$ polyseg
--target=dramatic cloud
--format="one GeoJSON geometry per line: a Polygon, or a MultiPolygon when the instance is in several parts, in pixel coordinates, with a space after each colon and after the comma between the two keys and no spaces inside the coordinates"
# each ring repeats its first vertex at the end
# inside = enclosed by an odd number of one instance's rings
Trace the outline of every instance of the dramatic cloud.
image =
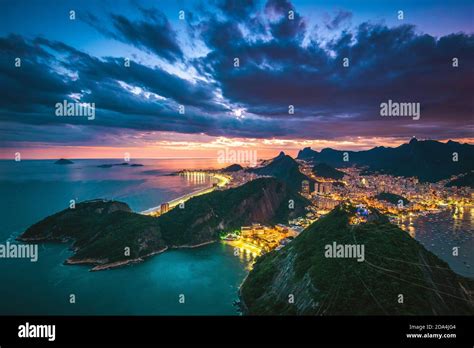
{"type": "Polygon", "coordinates": [[[290,1],[214,0],[212,8],[188,10],[181,30],[176,29],[177,12],[172,12],[173,18],[165,11],[137,6],[135,16],[112,9],[100,16],[84,10],[82,18],[101,40],[111,45],[118,42],[139,52],[127,67],[122,55],[95,56],[93,50],[41,36],[11,34],[0,37],[0,86],[5,93],[0,95],[0,121],[5,124],[0,129],[4,140],[15,141],[11,127],[21,123],[28,141],[62,142],[99,141],[104,133],[114,134],[157,131],[200,135],[251,138],[336,139],[347,137],[405,137],[472,138],[474,74],[474,35],[466,31],[438,37],[420,32],[413,24],[390,26],[382,23],[366,22],[351,26],[352,12],[340,9],[327,21],[322,20],[324,31],[318,32],[316,23],[290,1]],[[381,118],[379,112],[381,103],[390,100],[421,103],[421,117],[418,122],[408,118],[381,118]],[[54,105],[65,100],[96,104],[96,119],[54,117],[54,105]],[[33,132],[51,124],[51,131],[33,132]],[[16,57],[21,57],[21,67],[14,66],[16,57]],[[181,104],[187,109],[184,114],[177,112],[181,104]],[[290,105],[294,107],[294,113],[288,113],[290,105]],[[64,126],[64,134],[57,130],[64,126]],[[453,68],[453,59],[459,64],[453,68]]]}
{"type": "Polygon", "coordinates": [[[220,9],[224,14],[228,18],[239,20],[245,19],[247,17],[251,16],[252,12],[256,11],[258,0],[216,0],[216,7],[220,9]]]}
{"type": "Polygon", "coordinates": [[[113,29],[109,29],[99,24],[101,22],[97,17],[90,13],[86,14],[85,20],[103,33],[117,40],[132,44],[138,48],[147,50],[169,61],[173,62],[183,58],[183,53],[177,41],[176,33],[165,15],[160,11],[156,9],[147,9],[139,8],[143,16],[143,20],[132,21],[122,15],[113,14],[110,16],[113,29]]]}
{"type": "Polygon", "coordinates": [[[330,22],[326,24],[326,27],[330,30],[332,30],[339,29],[342,23],[349,21],[352,17],[352,13],[350,11],[340,10],[339,10],[335,16],[330,22]]]}

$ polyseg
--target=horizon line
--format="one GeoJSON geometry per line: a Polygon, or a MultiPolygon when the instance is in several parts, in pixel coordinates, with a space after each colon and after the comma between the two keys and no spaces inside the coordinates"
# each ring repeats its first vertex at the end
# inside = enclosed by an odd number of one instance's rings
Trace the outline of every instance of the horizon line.
{"type": "MultiPolygon", "coordinates": [[[[438,139],[422,138],[420,139],[415,136],[412,136],[409,141],[403,142],[395,146],[377,145],[373,145],[370,147],[363,149],[339,149],[336,147],[327,146],[319,149],[315,149],[311,146],[304,146],[297,149],[274,148],[274,152],[283,152],[287,155],[289,153],[296,152],[298,153],[304,149],[308,148],[314,151],[320,152],[326,149],[331,149],[339,151],[361,152],[370,150],[381,147],[386,148],[397,148],[401,146],[409,144],[412,140],[416,140],[420,142],[431,141],[437,142],[445,144],[449,142],[454,142],[463,145],[474,145],[470,140],[473,140],[471,138],[455,139],[457,138],[447,139],[438,139]]],[[[122,157],[82,157],[54,156],[50,155],[47,157],[22,157],[21,160],[57,160],[61,159],[78,160],[118,160],[124,162],[128,162],[122,157]]],[[[134,156],[133,159],[149,160],[151,159],[158,160],[192,159],[209,159],[218,158],[215,156],[178,156],[154,157],[134,156]]],[[[6,154],[6,148],[3,148],[2,154],[0,151],[0,161],[6,161],[15,160],[14,156],[1,156],[6,154]]],[[[274,158],[272,157],[267,157],[263,158],[259,158],[258,160],[264,160],[274,158]]],[[[246,151],[241,148],[236,148],[235,151],[246,151]]],[[[21,148],[17,148],[17,152],[24,150],[21,148]]],[[[234,148],[232,147],[224,147],[227,148],[234,148]]],[[[292,157],[297,158],[297,155],[292,157]]]]}

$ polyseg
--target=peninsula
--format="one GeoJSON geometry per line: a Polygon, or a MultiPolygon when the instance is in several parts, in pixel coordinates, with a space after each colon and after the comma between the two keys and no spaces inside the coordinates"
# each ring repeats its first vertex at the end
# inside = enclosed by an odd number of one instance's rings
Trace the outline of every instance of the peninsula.
{"type": "Polygon", "coordinates": [[[249,224],[256,222],[263,224],[285,222],[304,213],[304,207],[310,203],[283,183],[273,178],[260,178],[236,188],[220,191],[216,191],[190,199],[186,202],[185,209],[176,208],[158,217],[144,215],[132,212],[126,203],[114,201],[96,200],[80,203],[73,209],[66,209],[46,218],[27,229],[17,240],[27,242],[71,242],[74,255],[66,260],[66,264],[88,264],[93,266],[92,270],[101,270],[141,261],[147,257],[171,248],[193,247],[219,240],[220,235],[249,224]],[[294,201],[294,206],[289,207],[289,200],[294,201]]]}

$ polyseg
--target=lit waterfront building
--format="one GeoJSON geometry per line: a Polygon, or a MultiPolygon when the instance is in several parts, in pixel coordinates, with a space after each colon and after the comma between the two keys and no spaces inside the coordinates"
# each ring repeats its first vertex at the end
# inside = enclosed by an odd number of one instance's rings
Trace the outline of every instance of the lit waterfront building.
{"type": "Polygon", "coordinates": [[[289,237],[295,237],[297,234],[297,232],[291,228],[282,224],[279,224],[274,227],[265,226],[255,223],[250,226],[241,226],[241,232],[240,236],[242,242],[252,245],[264,251],[269,251],[274,249],[279,246],[281,242],[289,237]]]}
{"type": "Polygon", "coordinates": [[[169,203],[162,203],[160,206],[160,214],[163,214],[168,212],[169,210],[169,203]]]}

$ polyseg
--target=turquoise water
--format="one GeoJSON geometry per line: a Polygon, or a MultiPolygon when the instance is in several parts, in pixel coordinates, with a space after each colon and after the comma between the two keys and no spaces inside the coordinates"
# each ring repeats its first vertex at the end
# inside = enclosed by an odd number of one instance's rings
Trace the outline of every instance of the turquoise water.
{"type": "MultiPolygon", "coordinates": [[[[131,315],[238,315],[237,308],[232,304],[237,298],[238,288],[247,273],[250,259],[234,257],[232,248],[219,242],[198,248],[173,250],[152,257],[141,263],[102,272],[89,272],[88,266],[66,266],[62,264],[71,254],[66,244],[43,244],[39,246],[39,260],[35,263],[22,259],[0,259],[0,314],[24,314],[131,315]],[[71,293],[75,295],[75,304],[69,302],[71,293]],[[180,295],[184,295],[184,303],[179,303],[180,295]]],[[[217,166],[212,160],[202,159],[198,160],[139,160],[143,167],[127,167],[97,168],[101,164],[122,162],[118,160],[77,160],[74,165],[62,166],[56,165],[51,161],[0,161],[0,219],[1,223],[0,242],[11,241],[33,223],[68,206],[70,199],[84,200],[96,198],[116,199],[128,203],[134,211],[141,211],[210,184],[209,182],[194,182],[178,176],[168,176],[170,172],[185,168],[208,168],[217,166]]]]}
{"type": "Polygon", "coordinates": [[[237,298],[237,290],[246,273],[244,261],[233,256],[231,247],[220,243],[214,243],[200,248],[183,250],[173,250],[153,257],[142,263],[111,270],[98,272],[89,272],[87,266],[68,266],[61,264],[69,254],[62,245],[48,245],[40,249],[40,256],[38,262],[32,263],[26,260],[2,260],[1,274],[2,280],[0,307],[0,314],[106,315],[237,315],[236,307],[232,304],[237,298]],[[69,304],[70,294],[75,294],[76,304],[69,304]],[[180,294],[184,294],[184,303],[179,302],[180,294]]]}

